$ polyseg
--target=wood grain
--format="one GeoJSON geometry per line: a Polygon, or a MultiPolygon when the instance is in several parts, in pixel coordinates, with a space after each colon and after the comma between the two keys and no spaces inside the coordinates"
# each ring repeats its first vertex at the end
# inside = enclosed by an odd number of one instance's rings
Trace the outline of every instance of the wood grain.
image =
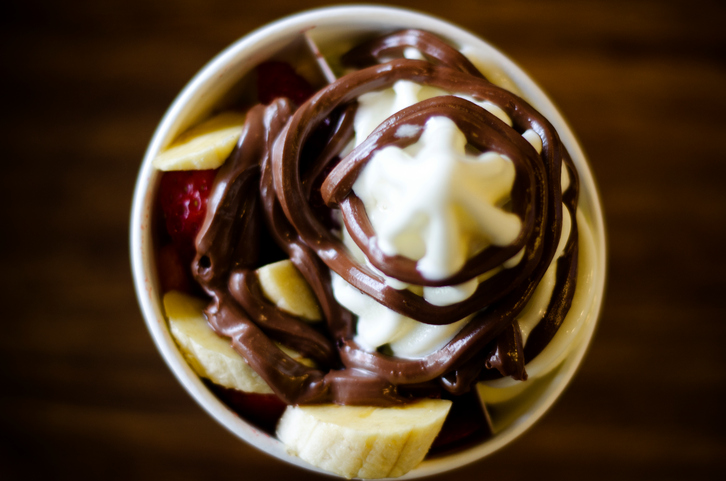
{"type": "MultiPolygon", "coordinates": [[[[289,13],[328,2],[276,0],[262,2],[139,0],[41,2],[14,0],[5,7],[0,31],[2,102],[2,259],[6,274],[0,281],[5,312],[0,340],[0,479],[324,479],[272,460],[229,434],[202,411],[181,388],[159,356],[145,328],[133,293],[128,256],[128,221],[135,176],[149,138],[168,105],[193,74],[221,49],[255,28],[289,13]]],[[[574,382],[547,416],[518,441],[488,459],[432,479],[591,479],[656,480],[712,479],[725,468],[726,440],[726,311],[723,298],[726,291],[726,157],[723,149],[726,105],[726,7],[715,1],[441,1],[394,2],[451,20],[491,41],[530,73],[551,96],[575,129],[591,162],[604,200],[609,244],[609,279],[605,308],[593,346],[574,382]]]]}

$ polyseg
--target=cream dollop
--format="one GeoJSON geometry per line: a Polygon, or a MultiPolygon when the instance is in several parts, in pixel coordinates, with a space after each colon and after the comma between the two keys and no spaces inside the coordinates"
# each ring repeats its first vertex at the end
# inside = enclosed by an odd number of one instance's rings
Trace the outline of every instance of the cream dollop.
{"type": "Polygon", "coordinates": [[[448,117],[433,117],[427,121],[419,141],[403,149],[391,145],[378,151],[368,163],[353,186],[353,191],[362,200],[376,234],[376,241],[383,252],[389,255],[401,255],[417,261],[417,268],[424,277],[434,280],[441,280],[458,272],[470,257],[490,244],[501,246],[511,244],[520,233],[521,221],[517,216],[501,207],[509,200],[515,174],[514,166],[508,158],[493,152],[470,156],[466,151],[466,137],[448,117]]]}
{"type": "MultiPolygon", "coordinates": [[[[353,191],[363,202],[376,234],[376,241],[382,250],[389,255],[399,254],[417,261],[417,268],[426,279],[443,279],[457,272],[470,257],[489,245],[507,245],[515,239],[521,227],[520,218],[503,208],[510,198],[515,172],[511,159],[493,152],[472,152],[463,133],[447,117],[433,117],[427,121],[418,141],[403,149],[392,146],[379,150],[363,169],[353,187],[353,191]]],[[[387,345],[394,356],[406,358],[422,358],[441,348],[452,339],[469,320],[471,316],[449,325],[437,326],[424,324],[394,312],[358,290],[333,273],[333,290],[337,301],[358,316],[355,341],[369,352],[387,345]]],[[[358,98],[359,105],[354,122],[355,138],[348,149],[359,144],[385,119],[404,108],[432,97],[451,94],[442,90],[405,81],[397,81],[392,88],[364,94],[358,98]]],[[[473,294],[481,279],[475,278],[456,286],[432,287],[413,286],[384,275],[373,266],[343,228],[343,241],[355,258],[382,276],[390,287],[411,290],[433,305],[448,305],[465,300],[473,294]]],[[[533,305],[521,319],[527,333],[541,318],[541,308],[533,305]]],[[[510,126],[512,120],[496,105],[464,97],[482,107],[510,126]]],[[[542,149],[542,139],[530,129],[522,135],[539,153],[542,149]]],[[[410,137],[418,134],[421,127],[403,124],[395,134],[400,137],[410,137]]],[[[547,283],[538,292],[538,304],[550,298],[551,290],[547,283]]],[[[523,256],[521,251],[501,267],[508,268],[515,266],[523,256]]],[[[564,231],[561,247],[568,236],[564,231]]],[[[569,181],[563,172],[563,185],[569,181]]],[[[416,58],[410,51],[406,57],[416,58]]]]}

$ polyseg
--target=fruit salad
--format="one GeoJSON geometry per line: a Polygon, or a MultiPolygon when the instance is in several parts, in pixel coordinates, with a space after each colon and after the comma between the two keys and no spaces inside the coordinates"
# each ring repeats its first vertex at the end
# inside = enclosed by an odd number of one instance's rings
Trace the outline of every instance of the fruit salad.
{"type": "Polygon", "coordinates": [[[292,454],[320,469],[349,478],[401,477],[427,457],[435,457],[485,441],[507,425],[506,407],[561,363],[578,330],[578,304],[593,249],[590,226],[578,207],[579,173],[553,125],[523,98],[493,82],[453,42],[424,30],[404,29],[366,38],[342,54],[322,52],[304,32],[310,55],[297,61],[264,60],[256,66],[252,79],[254,95],[214,113],[180,135],[152,161],[155,168],[163,172],[157,191],[156,263],[169,330],[188,363],[215,395],[248,421],[278,438],[292,454]]]}

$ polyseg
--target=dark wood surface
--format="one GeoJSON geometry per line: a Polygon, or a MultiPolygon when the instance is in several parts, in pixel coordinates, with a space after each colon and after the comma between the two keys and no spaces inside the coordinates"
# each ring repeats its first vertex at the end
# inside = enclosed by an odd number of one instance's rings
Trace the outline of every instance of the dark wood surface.
{"type": "MultiPolygon", "coordinates": [[[[185,83],[219,50],[251,30],[284,15],[327,2],[262,1],[82,1],[48,2],[14,0],[3,7],[1,36],[2,132],[2,291],[4,311],[0,341],[0,479],[317,479],[321,477],[277,462],[236,439],[201,410],[175,380],[152,344],[135,301],[128,258],[128,221],[134,179],[145,148],[164,111],[185,83]]],[[[480,34],[514,59],[544,87],[573,126],[591,162],[604,201],[609,243],[609,278],[605,307],[593,346],[570,388],[540,423],[513,444],[485,460],[433,479],[658,479],[716,479],[726,467],[726,314],[725,303],[726,233],[726,9],[717,1],[421,1],[396,2],[438,15],[480,34]]]]}

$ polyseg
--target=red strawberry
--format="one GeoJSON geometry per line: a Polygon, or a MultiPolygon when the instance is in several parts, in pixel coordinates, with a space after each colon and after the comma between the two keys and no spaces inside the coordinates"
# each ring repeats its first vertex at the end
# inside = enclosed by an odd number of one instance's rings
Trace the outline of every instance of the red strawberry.
{"type": "Polygon", "coordinates": [[[482,407],[475,391],[470,392],[460,396],[444,396],[455,401],[440,432],[431,447],[430,453],[436,455],[454,450],[468,443],[476,442],[491,437],[492,433],[491,421],[488,414],[482,407]]]}
{"type": "Polygon", "coordinates": [[[286,408],[286,404],[273,394],[263,394],[243,392],[235,389],[227,388],[217,385],[207,381],[206,383],[216,395],[224,401],[229,407],[249,421],[262,429],[273,432],[278,421],[286,408]]]}
{"type": "Polygon", "coordinates": [[[197,234],[205,218],[207,202],[215,175],[217,170],[203,170],[199,171],[175,171],[163,173],[159,193],[159,199],[166,222],[166,228],[178,250],[183,265],[191,262],[195,252],[194,242],[197,234]]]}
{"type": "Polygon", "coordinates": [[[296,73],[292,66],[287,63],[279,61],[269,61],[261,64],[257,67],[257,77],[258,99],[262,104],[270,104],[275,98],[284,97],[288,98],[299,106],[316,92],[309,83],[301,76],[296,73]]]}
{"type": "Polygon", "coordinates": [[[178,250],[174,244],[168,244],[157,251],[157,264],[160,284],[163,293],[173,290],[189,293],[193,292],[191,274],[188,262],[186,266],[180,257],[178,250]]]}

